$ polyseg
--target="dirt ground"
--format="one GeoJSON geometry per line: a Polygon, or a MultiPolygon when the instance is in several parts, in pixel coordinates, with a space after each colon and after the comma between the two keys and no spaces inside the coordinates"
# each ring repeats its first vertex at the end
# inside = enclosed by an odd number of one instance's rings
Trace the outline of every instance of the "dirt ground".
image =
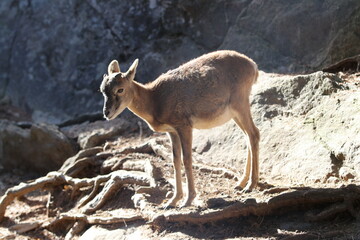
{"type": "MultiPolygon", "coordinates": [[[[323,221],[310,222],[305,215],[311,212],[319,212],[328,206],[318,205],[320,206],[302,206],[291,209],[282,209],[277,213],[266,216],[246,216],[201,224],[187,223],[168,223],[160,228],[154,227],[141,220],[130,223],[118,223],[99,226],[100,228],[109,230],[120,229],[136,229],[146,235],[141,237],[152,239],[286,239],[360,239],[360,222],[349,213],[343,212],[323,221]]],[[[139,160],[144,159],[150,159],[157,169],[161,169],[163,176],[160,181],[159,191],[155,194],[148,196],[149,211],[160,213],[166,211],[186,212],[190,211],[197,212],[220,209],[239,201],[250,201],[255,198],[257,202],[265,201],[283,192],[290,192],[294,190],[286,188],[287,183],[281,185],[278,180],[276,187],[286,187],[274,192],[266,190],[274,189],[272,185],[266,182],[263,176],[260,180],[260,188],[250,193],[244,193],[234,190],[236,179],[227,177],[216,172],[201,168],[195,163],[194,171],[198,196],[195,200],[195,206],[182,209],[173,209],[165,210],[160,207],[166,197],[166,192],[172,189],[170,182],[173,177],[172,163],[154,154],[142,153],[131,153],[126,155],[126,158],[139,160]]],[[[70,192],[65,189],[58,189],[55,213],[49,216],[47,204],[49,192],[38,190],[15,200],[7,209],[4,221],[0,224],[0,239],[64,239],[64,233],[67,229],[52,231],[44,228],[40,228],[20,234],[8,229],[16,223],[27,222],[45,222],[55,218],[56,214],[67,211],[72,208],[72,204],[68,201],[70,192]]],[[[126,212],[137,212],[136,208],[131,198],[135,192],[134,186],[122,186],[96,214],[104,214],[108,211],[115,211],[119,209],[126,212]]],[[[166,135],[153,133],[139,139],[138,133],[132,133],[107,143],[107,151],[117,151],[119,147],[135,146],[153,139],[164,144],[167,150],[171,150],[166,135]]],[[[10,172],[1,172],[0,177],[0,192],[2,196],[8,188],[35,177],[36,176],[17,170],[10,172]]],[[[322,183],[315,186],[298,186],[296,187],[326,188],[335,187],[322,183]]],[[[121,154],[116,157],[125,158],[121,154]]]]}

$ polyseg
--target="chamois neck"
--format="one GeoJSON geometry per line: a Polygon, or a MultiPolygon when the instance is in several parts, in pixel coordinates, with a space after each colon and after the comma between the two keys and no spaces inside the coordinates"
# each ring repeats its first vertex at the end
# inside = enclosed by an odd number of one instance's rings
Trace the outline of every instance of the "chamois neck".
{"type": "Polygon", "coordinates": [[[152,120],[152,111],[153,113],[152,105],[151,92],[146,85],[144,85],[140,83],[134,81],[134,94],[133,99],[129,106],[128,107],[130,111],[131,111],[138,116],[142,118],[148,122],[152,120]]]}

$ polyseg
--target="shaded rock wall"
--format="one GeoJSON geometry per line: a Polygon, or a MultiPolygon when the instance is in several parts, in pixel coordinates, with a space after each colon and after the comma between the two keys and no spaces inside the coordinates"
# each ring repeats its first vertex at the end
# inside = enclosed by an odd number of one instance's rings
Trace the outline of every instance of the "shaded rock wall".
{"type": "Polygon", "coordinates": [[[115,1],[73,0],[56,2],[44,0],[31,1],[25,0],[9,0],[0,2],[0,82],[0,98],[7,97],[14,104],[21,107],[31,113],[34,120],[56,123],[84,113],[101,111],[102,103],[102,95],[97,91],[108,62],[117,58],[121,63],[121,67],[126,69],[135,58],[140,58],[137,80],[144,82],[152,80],[161,73],[203,53],[219,49],[232,49],[245,53],[254,59],[263,70],[281,72],[311,71],[360,52],[360,2],[356,0],[339,1],[333,0],[303,1],[289,1],[283,0],[273,1],[259,0],[225,1],[187,0],[183,1],[153,0],[115,1]]]}

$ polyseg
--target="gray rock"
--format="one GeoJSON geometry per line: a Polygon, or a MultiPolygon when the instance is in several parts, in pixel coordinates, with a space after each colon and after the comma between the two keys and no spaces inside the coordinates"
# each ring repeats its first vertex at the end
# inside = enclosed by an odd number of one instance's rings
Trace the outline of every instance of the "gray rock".
{"type": "MultiPolygon", "coordinates": [[[[360,179],[359,171],[360,153],[359,149],[360,123],[360,95],[358,91],[347,90],[346,84],[335,74],[317,72],[313,74],[294,76],[280,76],[272,74],[262,74],[257,84],[253,86],[252,101],[252,110],[254,119],[261,132],[260,153],[260,170],[261,178],[270,183],[280,185],[286,182],[308,185],[326,181],[329,176],[339,176],[344,179],[353,178],[348,173],[352,174],[355,179],[360,179]],[[345,169],[355,169],[355,171],[344,172],[345,169]],[[333,156],[337,157],[338,161],[334,163],[333,156]]],[[[231,122],[223,126],[208,130],[194,131],[194,149],[201,149],[210,142],[211,147],[208,151],[195,155],[196,159],[212,165],[230,167],[239,172],[243,171],[247,155],[245,141],[240,130],[235,123],[231,122]]]]}
{"type": "Polygon", "coordinates": [[[354,179],[356,174],[355,174],[354,170],[348,167],[342,167],[341,169],[340,167],[339,173],[339,177],[344,180],[347,181],[351,179],[354,179]]]}
{"type": "MultiPolygon", "coordinates": [[[[115,240],[136,239],[149,239],[149,236],[152,236],[152,232],[151,228],[144,226],[138,226],[136,223],[135,225],[131,225],[123,227],[119,227],[115,229],[111,230],[109,230],[100,226],[93,226],[86,230],[80,238],[79,236],[79,240],[106,240],[111,239],[115,240]]],[[[185,234],[180,238],[169,238],[172,239],[185,239],[185,234]]]]}
{"type": "Polygon", "coordinates": [[[336,1],[332,0],[322,1],[309,1],[303,0],[294,2],[283,0],[272,2],[274,1],[259,0],[261,1],[249,1],[249,5],[246,8],[237,18],[235,23],[228,31],[221,48],[229,48],[241,51],[253,57],[259,64],[261,69],[269,71],[282,72],[289,72],[313,69],[321,69],[321,67],[337,61],[347,56],[352,56],[359,53],[359,36],[355,36],[354,32],[358,32],[355,27],[360,15],[360,2],[355,0],[347,1],[336,1]],[[355,29],[352,31],[347,31],[351,28],[355,29]]]}
{"type": "MultiPolygon", "coordinates": [[[[360,2],[356,0],[340,1],[333,0],[319,1],[280,1],[270,2],[265,0],[255,1],[220,0],[212,1],[199,0],[193,1],[101,1],[91,0],[83,1],[73,0],[56,2],[42,0],[34,1],[16,0],[0,1],[0,53],[0,99],[7,95],[13,104],[22,108],[33,114],[33,119],[38,122],[46,121],[55,124],[82,114],[97,111],[102,108],[102,97],[98,89],[108,63],[113,59],[118,59],[123,69],[127,68],[135,58],[140,58],[136,79],[144,83],[153,80],[161,73],[203,53],[219,49],[233,49],[245,53],[254,59],[263,70],[277,72],[307,71],[322,68],[327,65],[360,52],[358,25],[360,2]]],[[[267,114],[271,117],[280,114],[274,111],[267,114]]]]}
{"type": "Polygon", "coordinates": [[[76,144],[70,140],[55,126],[43,124],[34,124],[24,128],[20,127],[13,122],[4,120],[0,120],[0,165],[6,170],[10,170],[14,168],[19,168],[40,173],[47,173],[48,171],[57,170],[63,163],[66,159],[76,153],[76,144]]]}
{"type": "Polygon", "coordinates": [[[132,124],[128,121],[122,118],[118,118],[111,121],[98,121],[90,123],[86,122],[82,124],[76,125],[71,126],[63,128],[62,129],[67,136],[71,138],[76,139],[81,149],[85,149],[101,145],[112,138],[120,136],[123,132],[130,132],[138,128],[137,127],[136,124],[132,124]]]}

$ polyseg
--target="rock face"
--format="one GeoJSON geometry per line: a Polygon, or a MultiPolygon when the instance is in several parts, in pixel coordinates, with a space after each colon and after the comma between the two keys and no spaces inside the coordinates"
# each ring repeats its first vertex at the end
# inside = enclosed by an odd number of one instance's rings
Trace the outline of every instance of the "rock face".
{"type": "Polygon", "coordinates": [[[140,59],[137,80],[146,82],[154,79],[161,73],[203,53],[219,49],[232,49],[246,54],[255,60],[264,71],[283,72],[306,71],[317,69],[346,57],[350,57],[360,52],[360,34],[358,25],[360,17],[360,2],[356,0],[340,1],[333,0],[317,1],[268,1],[264,0],[226,1],[221,0],[169,1],[158,0],[140,1],[119,1],[73,0],[56,2],[42,0],[34,1],[18,0],[0,1],[0,62],[0,98],[7,96],[15,105],[27,110],[35,121],[56,123],[81,114],[101,111],[102,103],[102,95],[97,91],[108,63],[113,59],[118,59],[125,70],[136,57],[140,59]]]}
{"type": "Polygon", "coordinates": [[[4,120],[0,120],[0,166],[6,170],[10,170],[14,168],[19,168],[44,174],[49,171],[56,170],[60,167],[67,158],[73,156],[76,152],[76,145],[54,126],[44,124],[24,125],[20,126],[12,122],[4,120]]]}
{"type": "Polygon", "coordinates": [[[136,124],[131,124],[126,119],[118,118],[111,121],[98,121],[91,123],[86,122],[79,125],[75,125],[68,127],[62,129],[69,138],[76,139],[81,149],[85,149],[101,145],[111,138],[120,136],[123,132],[130,132],[136,129],[136,124]]]}
{"type": "MultiPolygon", "coordinates": [[[[360,138],[360,125],[355,123],[360,122],[360,93],[356,87],[353,89],[346,84],[335,74],[317,72],[309,75],[289,76],[279,76],[271,74],[262,74],[257,84],[253,86],[252,101],[252,110],[254,119],[261,132],[260,153],[260,170],[262,179],[270,183],[282,185],[286,179],[288,183],[309,185],[319,182],[331,181],[331,177],[347,180],[360,177],[360,153],[359,148],[360,138]]],[[[232,167],[238,171],[243,170],[247,154],[245,142],[240,129],[232,122],[231,122],[223,126],[214,129],[203,131],[194,131],[194,151],[202,153],[195,156],[198,160],[219,166],[232,167]]]]}

